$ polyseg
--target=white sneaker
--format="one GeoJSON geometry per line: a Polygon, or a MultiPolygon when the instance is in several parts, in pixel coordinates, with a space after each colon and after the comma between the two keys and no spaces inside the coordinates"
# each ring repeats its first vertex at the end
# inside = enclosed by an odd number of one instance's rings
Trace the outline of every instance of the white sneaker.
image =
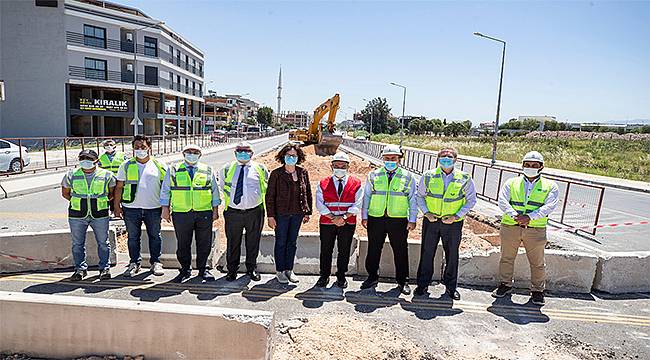
{"type": "Polygon", "coordinates": [[[285,270],[286,279],[287,277],[288,281],[294,283],[298,283],[299,281],[299,280],[295,274],[294,274],[292,270],[287,270],[286,272],[285,270]]]}
{"type": "Polygon", "coordinates": [[[140,264],[136,263],[130,263],[128,266],[128,267],[123,274],[126,277],[132,277],[136,275],[139,272],[141,267],[140,264]]]}
{"type": "Polygon", "coordinates": [[[151,272],[156,276],[160,276],[164,275],[163,269],[163,265],[159,262],[154,262],[151,266],[151,272]]]}
{"type": "Polygon", "coordinates": [[[284,284],[288,284],[289,280],[287,278],[284,272],[276,272],[276,277],[279,283],[284,284]]]}

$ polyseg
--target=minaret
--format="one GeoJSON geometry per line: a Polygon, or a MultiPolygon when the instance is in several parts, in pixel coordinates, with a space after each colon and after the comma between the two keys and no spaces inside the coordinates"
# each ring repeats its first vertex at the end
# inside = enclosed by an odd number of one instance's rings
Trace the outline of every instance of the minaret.
{"type": "Polygon", "coordinates": [[[276,114],[277,118],[277,123],[280,123],[281,119],[281,100],[282,80],[282,76],[281,67],[280,65],[277,91],[278,89],[277,106],[277,110],[276,114]]]}

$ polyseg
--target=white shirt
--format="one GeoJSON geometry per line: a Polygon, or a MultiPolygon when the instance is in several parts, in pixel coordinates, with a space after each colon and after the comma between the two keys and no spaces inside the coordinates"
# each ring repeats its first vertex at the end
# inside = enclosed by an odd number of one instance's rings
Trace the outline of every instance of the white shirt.
{"type": "MultiPolygon", "coordinates": [[[[145,164],[136,161],[138,169],[139,179],[134,201],[130,203],[122,203],[122,207],[145,209],[153,209],[161,207],[160,202],[161,177],[160,172],[154,161],[150,158],[145,164]]],[[[116,177],[118,181],[126,181],[126,167],[129,162],[124,162],[120,166],[116,177]]],[[[162,167],[167,171],[167,166],[161,162],[162,167]]],[[[124,184],[125,187],[130,185],[124,184]]]]}
{"type": "MultiPolygon", "coordinates": [[[[551,182],[552,184],[551,189],[546,197],[544,205],[532,212],[527,214],[531,220],[534,220],[549,216],[556,208],[559,200],[559,188],[555,182],[551,182]]],[[[501,210],[513,218],[518,215],[517,211],[510,205],[510,186],[511,182],[506,182],[500,191],[498,203],[501,210]]],[[[527,200],[531,192],[539,178],[531,182],[524,176],[524,181],[525,199],[527,200]]]]}
{"type": "MultiPolygon", "coordinates": [[[[256,164],[251,161],[243,165],[238,161],[232,181],[230,193],[230,202],[228,205],[229,208],[244,210],[255,208],[262,204],[264,200],[260,187],[260,182],[259,173],[251,165],[256,164]],[[239,204],[234,204],[234,199],[238,180],[241,172],[242,166],[244,171],[243,190],[242,197],[239,204]]],[[[219,177],[220,188],[223,189],[226,176],[231,163],[224,164],[224,166],[219,177]]],[[[268,172],[265,167],[265,176],[268,182],[268,172]]]]}
{"type": "MultiPolygon", "coordinates": [[[[326,215],[332,212],[329,209],[324,203],[324,199],[321,187],[319,182],[316,191],[316,203],[315,205],[320,214],[326,215]]],[[[363,199],[363,186],[360,186],[355,195],[355,200],[354,204],[348,208],[347,213],[358,215],[361,210],[363,199]]],[[[339,180],[343,180],[343,187],[345,187],[349,178],[347,175],[341,179],[334,176],[331,177],[334,182],[335,189],[339,190],[338,189],[339,180]]]]}

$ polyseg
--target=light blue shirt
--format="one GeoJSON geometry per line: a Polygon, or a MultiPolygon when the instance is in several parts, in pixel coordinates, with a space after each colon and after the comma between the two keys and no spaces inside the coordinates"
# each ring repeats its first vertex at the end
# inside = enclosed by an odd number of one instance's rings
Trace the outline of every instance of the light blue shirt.
{"type": "MultiPolygon", "coordinates": [[[[416,197],[416,183],[414,178],[410,184],[408,191],[409,210],[408,213],[408,222],[415,223],[417,219],[418,207],[416,197]]],[[[370,174],[369,174],[366,181],[364,188],[362,208],[362,219],[367,221],[368,217],[368,211],[372,190],[372,185],[370,179],[370,174]]],[[[402,172],[405,174],[409,172],[402,168],[402,172]]]]}
{"type": "MultiPolygon", "coordinates": [[[[470,178],[464,190],[466,203],[464,205],[455,215],[459,217],[464,217],[475,205],[477,200],[475,186],[472,179],[470,178]]],[[[427,191],[424,176],[422,176],[417,187],[417,200],[418,208],[425,214],[429,212],[426,203],[425,199],[427,191]]],[[[446,191],[448,186],[454,177],[454,171],[448,174],[442,171],[441,171],[444,187],[444,191],[446,191]]]]}
{"type": "MultiPolygon", "coordinates": [[[[161,187],[160,200],[161,206],[169,206],[170,202],[171,192],[171,179],[170,175],[171,171],[167,171],[161,187]]],[[[212,206],[215,207],[219,206],[221,203],[219,188],[219,184],[216,179],[214,169],[211,174],[212,198],[212,206]]],[[[186,163],[186,167],[194,166],[196,165],[190,165],[186,163]]],[[[171,165],[170,169],[175,166],[171,165]]]]}
{"type": "MultiPolygon", "coordinates": [[[[533,211],[527,214],[531,220],[534,220],[549,216],[556,208],[559,200],[559,189],[556,183],[552,181],[552,186],[545,200],[544,205],[533,211]]],[[[518,215],[517,211],[510,205],[510,186],[511,182],[506,182],[500,191],[498,203],[500,209],[513,218],[518,215]]],[[[539,178],[532,182],[528,180],[528,178],[524,177],[524,183],[525,197],[526,201],[539,178]]]]}

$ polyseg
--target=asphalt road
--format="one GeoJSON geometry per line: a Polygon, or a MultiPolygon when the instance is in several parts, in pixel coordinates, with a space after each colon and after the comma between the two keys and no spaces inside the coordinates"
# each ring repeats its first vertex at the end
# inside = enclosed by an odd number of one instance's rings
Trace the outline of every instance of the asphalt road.
{"type": "MultiPolygon", "coordinates": [[[[53,189],[45,191],[0,200],[0,233],[49,230],[67,228],[67,201],[60,196],[60,189],[53,189]]],[[[234,159],[233,149],[227,149],[203,156],[201,160],[214,167],[219,168],[225,163],[234,159]]],[[[258,153],[268,150],[287,141],[286,134],[285,136],[269,138],[252,144],[253,150],[258,153]]]]}

